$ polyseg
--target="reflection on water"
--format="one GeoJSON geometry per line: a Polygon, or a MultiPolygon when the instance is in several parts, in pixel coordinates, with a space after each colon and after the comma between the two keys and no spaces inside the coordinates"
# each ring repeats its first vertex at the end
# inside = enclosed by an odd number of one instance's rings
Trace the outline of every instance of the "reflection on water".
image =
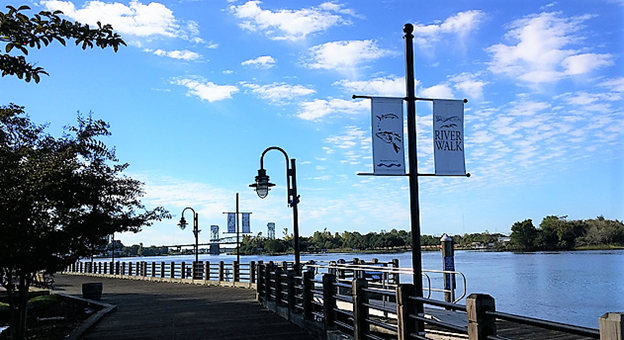
{"type": "MultiPolygon", "coordinates": [[[[467,293],[488,293],[496,299],[496,308],[501,311],[578,325],[597,328],[599,317],[607,312],[624,312],[624,251],[610,251],[554,252],[523,253],[460,251],[455,252],[456,270],[464,273],[467,279],[467,293]]],[[[340,259],[350,260],[357,258],[369,261],[374,258],[384,262],[397,258],[401,267],[411,267],[411,253],[385,254],[302,254],[301,261],[328,261],[340,259]]],[[[121,258],[120,261],[190,262],[194,261],[194,255],[135,258],[121,258]]],[[[422,264],[424,269],[442,269],[442,258],[440,252],[422,252],[422,264]]],[[[241,262],[246,263],[253,261],[293,261],[293,255],[282,256],[241,256],[241,262]]],[[[218,262],[223,261],[227,263],[236,260],[236,255],[207,255],[200,255],[200,261],[218,262]]],[[[412,282],[411,276],[402,276],[402,282],[412,282]]]]}

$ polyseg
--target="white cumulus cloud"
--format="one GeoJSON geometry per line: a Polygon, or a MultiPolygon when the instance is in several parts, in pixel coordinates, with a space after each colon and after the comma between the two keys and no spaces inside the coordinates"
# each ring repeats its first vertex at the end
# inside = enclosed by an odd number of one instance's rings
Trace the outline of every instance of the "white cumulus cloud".
{"type": "Polygon", "coordinates": [[[335,25],[350,23],[347,19],[336,13],[352,15],[352,11],[343,8],[341,5],[333,3],[325,3],[318,7],[307,8],[296,10],[292,10],[282,9],[274,11],[260,8],[262,1],[249,1],[244,4],[237,6],[236,5],[230,6],[230,11],[236,17],[242,20],[239,26],[244,29],[251,31],[259,31],[263,32],[270,38],[276,40],[298,40],[305,39],[307,35],[318,32],[324,31],[335,25]]]}
{"type": "Polygon", "coordinates": [[[239,90],[236,86],[228,85],[217,85],[212,82],[188,78],[183,78],[181,79],[176,79],[171,82],[173,84],[183,86],[188,88],[187,96],[195,96],[202,100],[208,100],[209,102],[213,102],[231,98],[233,94],[238,92],[239,90]]]}
{"type": "Polygon", "coordinates": [[[414,26],[414,42],[423,47],[430,46],[432,43],[440,41],[444,37],[450,35],[456,35],[461,39],[474,30],[476,30],[485,17],[484,13],[478,10],[472,10],[470,11],[460,12],[455,15],[448,18],[443,22],[441,23],[426,25],[419,24],[414,26]]]}
{"type": "Polygon", "coordinates": [[[370,111],[370,103],[367,101],[357,101],[338,99],[333,99],[328,100],[318,99],[301,103],[300,111],[297,115],[300,119],[315,121],[333,113],[340,114],[354,114],[366,112],[370,111]]]}
{"type": "Polygon", "coordinates": [[[152,2],[146,5],[138,1],[132,1],[127,5],[118,2],[110,3],[96,0],[86,2],[82,8],[77,9],[71,1],[45,0],[40,3],[48,11],[61,10],[65,16],[82,23],[96,26],[97,21],[112,25],[114,29],[122,35],[130,35],[138,37],[167,37],[171,38],[180,37],[190,41],[199,42],[203,41],[198,36],[199,32],[197,23],[191,22],[181,25],[175,17],[172,10],[160,3],[152,2]]]}
{"type": "Polygon", "coordinates": [[[394,97],[405,97],[405,82],[403,77],[379,77],[370,80],[362,81],[354,81],[344,80],[336,82],[334,84],[342,87],[347,91],[357,95],[383,96],[394,97]]]}
{"type": "Polygon", "coordinates": [[[492,72],[518,78],[524,82],[532,84],[549,83],[554,83],[567,76],[586,74],[596,69],[613,64],[613,56],[609,54],[580,53],[573,46],[583,42],[583,38],[576,33],[584,27],[583,23],[592,17],[587,15],[568,18],[563,18],[557,13],[542,13],[535,15],[531,15],[513,22],[510,30],[506,35],[507,39],[515,42],[515,45],[497,44],[486,49],[493,56],[488,69],[492,72]]]}
{"type": "Polygon", "coordinates": [[[248,60],[242,62],[241,65],[254,67],[266,69],[273,67],[275,65],[276,61],[273,57],[269,56],[262,56],[257,58],[248,60]]]}
{"type": "Polygon", "coordinates": [[[261,85],[249,83],[242,83],[243,86],[251,89],[254,94],[259,97],[273,102],[280,102],[285,99],[308,95],[316,93],[314,89],[300,85],[291,85],[284,83],[274,83],[265,85],[261,85]]]}
{"type": "Polygon", "coordinates": [[[159,56],[163,56],[175,59],[185,60],[189,61],[193,60],[197,60],[201,58],[201,54],[187,50],[179,50],[167,51],[160,49],[154,50],[146,49],[145,52],[150,52],[154,54],[159,56]]]}
{"type": "Polygon", "coordinates": [[[311,61],[306,66],[313,69],[346,70],[353,70],[357,68],[359,64],[397,54],[394,52],[377,47],[376,41],[370,40],[353,40],[351,41],[339,41],[326,43],[321,45],[313,46],[310,50],[310,57],[311,61]]]}

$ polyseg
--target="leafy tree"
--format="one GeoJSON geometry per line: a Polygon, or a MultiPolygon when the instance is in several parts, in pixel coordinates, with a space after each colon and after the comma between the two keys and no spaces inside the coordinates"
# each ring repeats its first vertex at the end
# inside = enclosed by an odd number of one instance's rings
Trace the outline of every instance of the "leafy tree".
{"type": "Polygon", "coordinates": [[[66,127],[64,135],[57,139],[45,133],[45,126],[38,126],[32,123],[21,107],[12,104],[6,107],[0,105],[0,236],[0,282],[7,290],[11,307],[11,328],[14,339],[24,339],[26,332],[27,302],[29,285],[38,271],[55,272],[82,258],[95,254],[107,243],[106,237],[116,232],[137,232],[154,221],[170,217],[168,211],[161,207],[149,210],[141,203],[142,183],[122,175],[128,164],[119,164],[112,149],[108,149],[99,138],[109,135],[109,125],[101,120],[78,116],[78,125],[66,127]]]}
{"type": "Polygon", "coordinates": [[[512,245],[517,249],[522,251],[531,250],[534,248],[534,241],[538,233],[537,230],[534,226],[531,219],[528,219],[521,222],[514,223],[512,227],[511,240],[512,245]]]}
{"type": "Polygon", "coordinates": [[[43,46],[47,46],[55,40],[65,46],[65,39],[74,39],[76,46],[81,45],[82,49],[97,47],[104,49],[111,46],[116,53],[120,45],[127,45],[114,30],[111,25],[103,25],[97,21],[97,28],[92,28],[88,25],[69,21],[60,18],[62,11],[42,11],[30,18],[21,12],[31,8],[27,6],[22,6],[17,9],[11,6],[5,6],[9,10],[5,13],[0,12],[0,43],[5,43],[4,54],[0,54],[0,68],[3,77],[7,75],[15,76],[28,82],[32,79],[38,84],[41,74],[50,75],[41,67],[34,66],[23,57],[28,54],[29,49],[35,48],[39,49],[43,46]],[[10,55],[11,51],[19,51],[22,55],[18,56],[10,55]]]}

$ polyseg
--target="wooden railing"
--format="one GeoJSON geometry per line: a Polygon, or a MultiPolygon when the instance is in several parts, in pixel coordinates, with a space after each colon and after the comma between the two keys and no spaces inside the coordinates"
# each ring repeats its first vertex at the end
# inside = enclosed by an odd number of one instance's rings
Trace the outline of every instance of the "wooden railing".
{"type": "Polygon", "coordinates": [[[271,263],[258,265],[257,297],[259,302],[279,315],[300,326],[321,339],[415,339],[430,340],[430,335],[443,330],[450,339],[455,333],[471,340],[502,339],[514,339],[514,328],[524,331],[530,326],[533,336],[516,338],[533,339],[540,334],[542,339],[565,335],[606,340],[623,340],[623,313],[607,313],[600,318],[600,328],[596,329],[525,317],[496,311],[493,297],[483,294],[472,294],[466,298],[466,305],[420,297],[415,295],[415,286],[411,284],[399,284],[393,289],[376,288],[372,281],[358,274],[349,284],[343,282],[336,273],[325,273],[318,280],[312,270],[306,271],[300,276],[296,276],[293,271],[271,263]],[[497,325],[505,325],[504,330],[497,332],[497,325]]]}
{"type": "MultiPolygon", "coordinates": [[[[65,273],[133,279],[256,288],[258,301],[277,314],[322,339],[395,339],[402,340],[415,339],[430,340],[430,333],[443,332],[451,337],[456,333],[470,340],[533,339],[537,333],[542,338],[560,337],[562,333],[573,337],[606,340],[624,340],[624,313],[608,313],[599,318],[599,329],[576,326],[496,311],[494,298],[485,294],[471,294],[466,299],[466,305],[417,296],[414,285],[400,283],[398,275],[382,275],[382,281],[370,276],[370,267],[362,266],[361,271],[355,266],[304,264],[302,275],[296,276],[292,263],[284,262],[279,264],[258,262],[245,264],[220,262],[216,263],[206,262],[195,263],[155,262],[79,262],[67,268],[65,273]],[[524,334],[529,328],[533,335],[528,337],[524,334]],[[324,272],[317,270],[323,267],[330,270],[324,272]]],[[[398,268],[391,266],[390,273],[396,273],[398,268]]]]}
{"type": "Polygon", "coordinates": [[[255,289],[257,267],[255,261],[245,264],[241,264],[236,261],[231,263],[202,261],[193,263],[159,262],[142,262],[78,262],[65,269],[64,273],[143,280],[177,282],[200,284],[245,287],[255,289]]]}

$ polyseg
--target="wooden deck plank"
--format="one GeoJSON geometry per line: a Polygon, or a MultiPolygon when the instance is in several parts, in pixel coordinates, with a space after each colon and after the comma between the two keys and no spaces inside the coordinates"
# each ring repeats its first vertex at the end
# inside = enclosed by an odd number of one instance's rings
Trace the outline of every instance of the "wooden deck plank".
{"type": "Polygon", "coordinates": [[[80,276],[56,275],[56,291],[74,295],[81,295],[81,284],[89,282],[103,282],[103,290],[102,301],[117,306],[116,310],[105,317],[82,337],[83,340],[100,339],[128,340],[139,339],[227,339],[231,340],[246,339],[269,340],[277,339],[302,340],[311,340],[316,339],[301,329],[262,307],[255,299],[255,291],[241,288],[229,288],[129,280],[111,279],[80,276]]]}

